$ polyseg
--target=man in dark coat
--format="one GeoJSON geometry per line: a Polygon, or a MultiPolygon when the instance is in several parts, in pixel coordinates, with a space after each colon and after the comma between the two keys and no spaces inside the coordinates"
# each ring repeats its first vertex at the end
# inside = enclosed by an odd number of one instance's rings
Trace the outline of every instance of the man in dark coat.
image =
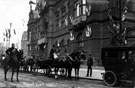
{"type": "Polygon", "coordinates": [[[87,71],[87,76],[86,74],[87,78],[89,75],[92,76],[92,72],[93,60],[91,56],[91,54],[89,54],[89,56],[87,60],[87,68],[88,66],[87,71]],[[90,74],[89,72],[90,70],[90,74]]]}
{"type": "Polygon", "coordinates": [[[6,61],[8,65],[11,65],[15,63],[12,63],[13,59],[16,60],[18,59],[13,57],[16,56],[17,58],[16,54],[17,56],[18,51],[15,47],[15,45],[16,44],[12,43],[12,46],[6,50],[6,58],[8,58],[4,60],[6,61]]]}
{"type": "Polygon", "coordinates": [[[54,53],[56,53],[55,45],[53,45],[52,49],[50,51],[49,58],[53,60],[54,60],[54,53]]]}
{"type": "Polygon", "coordinates": [[[6,54],[9,55],[10,58],[12,58],[12,56],[17,54],[18,50],[15,48],[15,44],[13,42],[11,48],[9,48],[6,50],[6,54]]]}

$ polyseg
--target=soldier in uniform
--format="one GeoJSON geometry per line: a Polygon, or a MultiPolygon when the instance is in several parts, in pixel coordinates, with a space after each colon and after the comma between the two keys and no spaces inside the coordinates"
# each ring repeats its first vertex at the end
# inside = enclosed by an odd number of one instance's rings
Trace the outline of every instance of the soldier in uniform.
{"type": "Polygon", "coordinates": [[[3,61],[8,63],[7,64],[7,65],[11,66],[9,65],[14,65],[16,63],[13,63],[13,60],[16,60],[17,62],[17,56],[16,55],[18,51],[15,47],[15,45],[16,44],[12,43],[11,47],[6,50],[6,58],[8,58],[3,61]]]}
{"type": "Polygon", "coordinates": [[[6,54],[10,57],[8,58],[13,58],[13,56],[17,54],[18,50],[15,48],[15,44],[13,42],[11,48],[9,48],[6,50],[6,54]]]}

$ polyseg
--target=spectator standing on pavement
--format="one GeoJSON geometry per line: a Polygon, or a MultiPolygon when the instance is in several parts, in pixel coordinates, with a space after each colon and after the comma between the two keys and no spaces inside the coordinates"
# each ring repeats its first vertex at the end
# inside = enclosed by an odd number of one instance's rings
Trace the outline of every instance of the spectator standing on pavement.
{"type": "Polygon", "coordinates": [[[92,75],[92,69],[93,63],[93,59],[90,53],[89,56],[87,60],[87,75],[86,75],[88,78],[89,74],[91,78],[92,75]],[[89,72],[90,70],[90,73],[89,72]]]}
{"type": "Polygon", "coordinates": [[[54,53],[56,53],[55,45],[53,45],[51,50],[50,51],[49,58],[53,60],[54,60],[54,53]]]}

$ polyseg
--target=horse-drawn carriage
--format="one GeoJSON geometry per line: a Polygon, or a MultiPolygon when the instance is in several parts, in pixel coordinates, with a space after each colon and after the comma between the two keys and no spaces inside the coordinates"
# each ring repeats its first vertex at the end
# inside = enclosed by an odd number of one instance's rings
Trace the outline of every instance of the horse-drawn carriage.
{"type": "Polygon", "coordinates": [[[114,86],[120,82],[121,81],[132,82],[134,80],[133,75],[135,68],[135,47],[130,47],[132,46],[128,47],[129,46],[125,47],[127,46],[123,47],[110,47],[102,48],[101,58],[103,67],[105,68],[105,73],[103,75],[103,80],[106,85],[110,86],[114,86]]]}

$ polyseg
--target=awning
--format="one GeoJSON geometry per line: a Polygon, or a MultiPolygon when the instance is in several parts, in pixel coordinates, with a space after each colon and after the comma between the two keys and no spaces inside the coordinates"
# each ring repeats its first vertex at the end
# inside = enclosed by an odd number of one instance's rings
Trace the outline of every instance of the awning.
{"type": "Polygon", "coordinates": [[[38,45],[40,45],[46,43],[47,43],[47,42],[46,38],[42,38],[38,40],[38,45]]]}

